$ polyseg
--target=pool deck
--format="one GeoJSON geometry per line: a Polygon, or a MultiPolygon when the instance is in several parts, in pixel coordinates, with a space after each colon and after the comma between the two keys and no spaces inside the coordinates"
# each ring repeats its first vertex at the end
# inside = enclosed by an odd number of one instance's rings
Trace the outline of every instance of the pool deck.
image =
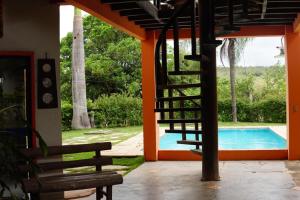
{"type": "MultiPolygon", "coordinates": [[[[124,183],[113,187],[113,199],[120,200],[205,200],[295,200],[300,199],[300,161],[226,161],[220,162],[220,171],[221,181],[211,182],[201,182],[201,162],[182,162],[174,161],[172,162],[161,161],[157,162],[147,162],[124,177],[124,183]]],[[[93,195],[80,200],[90,200],[95,199],[95,195],[93,195]]]]}
{"type": "Polygon", "coordinates": [[[282,137],[287,140],[287,127],[285,126],[272,126],[268,128],[270,128],[270,129],[282,137]]]}

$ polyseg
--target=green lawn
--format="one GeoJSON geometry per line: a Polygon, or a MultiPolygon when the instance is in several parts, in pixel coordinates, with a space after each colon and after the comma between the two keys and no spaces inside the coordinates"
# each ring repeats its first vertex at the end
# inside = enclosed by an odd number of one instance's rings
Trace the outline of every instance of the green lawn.
{"type": "Polygon", "coordinates": [[[117,144],[130,138],[142,132],[142,126],[133,126],[131,127],[109,128],[87,129],[79,130],[63,131],[62,136],[63,144],[72,144],[91,143],[107,141],[111,141],[113,145],[117,144]]]}
{"type": "MultiPolygon", "coordinates": [[[[125,168],[122,169],[124,175],[128,174],[131,171],[138,167],[142,164],[144,163],[144,157],[142,156],[138,156],[134,157],[123,157],[113,158],[113,165],[117,166],[121,166],[125,168]]],[[[90,166],[86,167],[74,168],[65,170],[65,173],[71,173],[69,172],[76,173],[84,173],[93,172],[95,171],[95,167],[91,167],[90,166]]],[[[90,158],[91,154],[83,154],[84,158],[90,158]]],[[[74,159],[79,159],[80,157],[73,156],[76,158],[74,159]]],[[[69,159],[64,157],[65,160],[69,160],[69,159]]]]}
{"type": "MultiPolygon", "coordinates": [[[[64,131],[62,134],[63,144],[79,144],[100,142],[109,141],[114,145],[126,140],[142,132],[142,126],[134,126],[130,127],[110,128],[87,129],[79,130],[64,131]]],[[[125,174],[129,173],[131,171],[136,168],[144,162],[144,157],[140,156],[133,157],[127,158],[123,157],[119,158],[113,158],[113,165],[123,166],[126,167],[125,174]]],[[[72,160],[76,160],[92,158],[96,154],[93,152],[89,152],[85,153],[72,154],[64,155],[64,160],[68,161],[72,160]]],[[[65,172],[90,172],[96,170],[92,167],[85,167],[81,168],[70,169],[65,172]]]]}

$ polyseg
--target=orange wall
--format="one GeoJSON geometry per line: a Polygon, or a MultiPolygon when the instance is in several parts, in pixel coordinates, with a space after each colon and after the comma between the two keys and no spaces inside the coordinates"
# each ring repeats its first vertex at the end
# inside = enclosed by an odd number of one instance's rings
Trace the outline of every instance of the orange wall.
{"type": "Polygon", "coordinates": [[[292,27],[288,27],[286,30],[286,34],[285,39],[286,43],[286,49],[287,75],[287,114],[288,136],[288,147],[289,151],[288,156],[289,160],[296,160],[300,159],[300,33],[294,33],[292,27]]]}
{"type": "Polygon", "coordinates": [[[156,161],[158,158],[159,132],[158,127],[156,122],[157,118],[155,112],[154,113],[155,105],[155,65],[154,61],[155,55],[155,34],[152,32],[147,32],[147,39],[142,41],[142,80],[143,112],[143,116],[144,148],[144,152],[145,160],[150,161],[156,161]]]}

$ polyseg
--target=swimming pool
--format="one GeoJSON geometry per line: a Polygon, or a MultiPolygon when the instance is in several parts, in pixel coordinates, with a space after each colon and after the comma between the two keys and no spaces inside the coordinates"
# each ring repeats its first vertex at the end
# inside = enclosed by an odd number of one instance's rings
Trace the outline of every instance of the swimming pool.
{"type": "MultiPolygon", "coordinates": [[[[250,129],[219,129],[219,149],[224,150],[232,150],[267,149],[287,149],[287,143],[285,139],[274,132],[268,128],[260,128],[250,129]]],[[[196,147],[192,145],[187,145],[177,144],[177,140],[181,140],[181,134],[167,133],[160,137],[160,150],[188,150],[193,149],[196,147]]],[[[187,139],[194,140],[194,134],[187,134],[187,139]]]]}

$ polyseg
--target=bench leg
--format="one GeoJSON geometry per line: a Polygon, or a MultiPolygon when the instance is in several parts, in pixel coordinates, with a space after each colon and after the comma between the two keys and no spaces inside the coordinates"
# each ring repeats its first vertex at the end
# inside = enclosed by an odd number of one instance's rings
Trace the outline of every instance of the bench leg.
{"type": "Polygon", "coordinates": [[[97,187],[96,190],[96,200],[100,200],[103,198],[103,194],[102,190],[103,192],[103,187],[97,187]]]}
{"type": "Polygon", "coordinates": [[[107,200],[112,200],[112,186],[107,186],[106,189],[107,196],[106,197],[107,200]]]}

